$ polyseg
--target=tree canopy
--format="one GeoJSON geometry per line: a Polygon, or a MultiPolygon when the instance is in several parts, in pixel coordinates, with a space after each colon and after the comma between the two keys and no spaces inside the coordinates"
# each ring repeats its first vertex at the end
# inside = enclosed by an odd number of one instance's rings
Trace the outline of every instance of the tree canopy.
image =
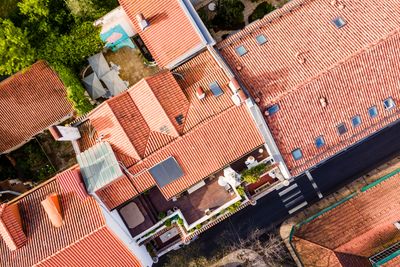
{"type": "Polygon", "coordinates": [[[17,27],[8,19],[4,20],[0,19],[0,75],[10,75],[23,69],[31,65],[35,60],[35,51],[30,45],[27,37],[28,35],[27,31],[17,27]]]}

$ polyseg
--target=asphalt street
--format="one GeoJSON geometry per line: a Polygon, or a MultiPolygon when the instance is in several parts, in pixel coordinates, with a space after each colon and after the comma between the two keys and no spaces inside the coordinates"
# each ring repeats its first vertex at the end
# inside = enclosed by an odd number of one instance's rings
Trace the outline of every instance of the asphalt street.
{"type": "MultiPolygon", "coordinates": [[[[286,219],[291,216],[290,212],[294,213],[300,211],[309,205],[319,200],[316,189],[315,189],[307,176],[304,174],[295,178],[290,186],[272,192],[257,201],[257,205],[248,207],[242,210],[210,229],[200,235],[198,239],[194,241],[201,250],[201,254],[207,256],[211,256],[230,240],[232,241],[244,238],[254,229],[270,229],[277,228],[286,219]]],[[[335,191],[377,167],[383,163],[400,154],[400,122],[385,129],[364,141],[358,144],[311,170],[310,172],[319,190],[324,196],[335,191]]],[[[164,258],[159,262],[164,262],[164,258]]]]}

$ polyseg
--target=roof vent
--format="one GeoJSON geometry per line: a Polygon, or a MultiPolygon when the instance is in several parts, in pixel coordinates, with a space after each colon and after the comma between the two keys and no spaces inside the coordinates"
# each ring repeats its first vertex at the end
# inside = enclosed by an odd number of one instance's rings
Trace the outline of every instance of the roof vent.
{"type": "Polygon", "coordinates": [[[145,18],[143,14],[141,13],[140,13],[136,15],[136,18],[139,25],[142,31],[143,31],[147,28],[148,28],[150,24],[149,23],[145,18]]]}
{"type": "Polygon", "coordinates": [[[303,53],[297,52],[295,55],[295,57],[300,64],[304,64],[306,61],[303,55],[301,54],[303,53]]]}
{"type": "Polygon", "coordinates": [[[242,90],[238,90],[238,91],[237,93],[241,101],[241,102],[245,102],[248,98],[248,97],[244,91],[242,90]]]}
{"type": "Polygon", "coordinates": [[[21,219],[18,206],[17,204],[8,205],[3,203],[0,207],[0,234],[6,244],[10,250],[16,250],[21,247],[24,246],[27,240],[25,233],[23,232],[21,219]]]}
{"type": "Polygon", "coordinates": [[[200,86],[196,88],[196,95],[200,100],[205,98],[205,93],[202,87],[200,86]]]}
{"type": "Polygon", "coordinates": [[[239,65],[236,65],[236,69],[237,71],[241,71],[242,69],[243,68],[239,65]]]}
{"type": "Polygon", "coordinates": [[[322,97],[318,100],[320,100],[320,103],[322,107],[326,107],[327,105],[327,101],[325,97],[322,97]]]}
{"type": "Polygon", "coordinates": [[[229,86],[230,88],[234,94],[240,89],[240,85],[235,77],[233,77],[230,79],[229,86]]]}
{"type": "Polygon", "coordinates": [[[78,128],[74,127],[54,126],[52,126],[48,128],[53,137],[56,141],[72,141],[77,140],[81,138],[80,132],[79,132],[78,128]]]}
{"type": "Polygon", "coordinates": [[[62,218],[61,207],[60,205],[59,196],[55,193],[52,194],[46,197],[46,199],[41,202],[41,203],[44,208],[46,213],[54,227],[61,227],[62,225],[62,218]]]}

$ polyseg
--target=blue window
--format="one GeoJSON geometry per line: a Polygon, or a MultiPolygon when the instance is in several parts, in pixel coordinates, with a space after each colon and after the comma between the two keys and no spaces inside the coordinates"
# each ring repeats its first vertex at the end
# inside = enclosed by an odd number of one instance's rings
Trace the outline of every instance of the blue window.
{"type": "Polygon", "coordinates": [[[342,123],[337,126],[337,130],[340,136],[341,135],[342,135],[346,133],[347,132],[347,128],[345,124],[343,123],[342,123]]]}
{"type": "Polygon", "coordinates": [[[292,151],[292,155],[295,160],[300,160],[303,156],[302,151],[300,149],[296,149],[292,151]]]}
{"type": "Polygon", "coordinates": [[[213,82],[209,85],[211,92],[212,90],[213,95],[217,97],[218,96],[222,95],[223,93],[222,89],[221,88],[217,82],[213,82]]]}
{"type": "Polygon", "coordinates": [[[369,108],[368,111],[370,117],[373,118],[377,116],[378,115],[378,111],[376,106],[373,106],[369,108]]]}
{"type": "Polygon", "coordinates": [[[278,104],[275,104],[267,108],[268,115],[272,115],[276,113],[280,110],[280,108],[278,104]]]}
{"type": "Polygon", "coordinates": [[[315,139],[315,144],[317,148],[319,148],[325,145],[325,142],[323,136],[320,136],[315,139]]]}
{"type": "Polygon", "coordinates": [[[351,119],[353,127],[356,127],[361,124],[361,119],[359,115],[355,116],[351,119]]]}
{"type": "Polygon", "coordinates": [[[393,99],[391,97],[389,98],[388,98],[383,101],[384,107],[387,110],[389,110],[395,107],[395,103],[393,99]]]}
{"type": "Polygon", "coordinates": [[[237,49],[235,49],[238,55],[241,56],[245,55],[247,52],[246,48],[242,45],[238,47],[235,48],[237,49]]]}
{"type": "Polygon", "coordinates": [[[267,42],[267,37],[266,39],[265,35],[261,34],[257,36],[256,39],[257,43],[260,45],[261,45],[267,42]]]}
{"type": "Polygon", "coordinates": [[[339,17],[334,18],[332,21],[332,22],[335,26],[338,30],[339,29],[346,25],[347,23],[344,19],[339,16],[339,17]]]}

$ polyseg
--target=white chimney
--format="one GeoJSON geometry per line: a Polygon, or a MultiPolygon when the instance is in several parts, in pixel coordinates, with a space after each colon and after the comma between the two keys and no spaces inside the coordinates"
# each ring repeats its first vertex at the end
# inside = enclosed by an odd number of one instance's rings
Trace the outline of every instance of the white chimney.
{"type": "Polygon", "coordinates": [[[142,31],[144,31],[146,28],[150,26],[149,22],[147,21],[142,13],[138,13],[136,16],[137,21],[142,31]]]}

